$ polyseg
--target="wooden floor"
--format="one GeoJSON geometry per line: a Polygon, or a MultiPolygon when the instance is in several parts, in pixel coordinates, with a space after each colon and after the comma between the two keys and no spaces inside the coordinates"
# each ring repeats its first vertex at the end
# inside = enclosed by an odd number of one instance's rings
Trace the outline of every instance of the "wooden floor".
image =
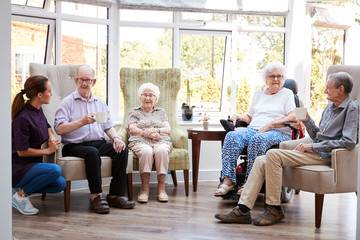
{"type": "MultiPolygon", "coordinates": [[[[100,215],[89,211],[89,191],[72,191],[70,212],[64,213],[63,194],[48,195],[45,201],[41,201],[40,196],[31,197],[32,204],[40,210],[39,216],[23,216],[13,208],[13,239],[67,239],[71,240],[94,239],[224,239],[344,239],[355,239],[356,223],[356,193],[326,195],[324,201],[324,209],[321,229],[316,230],[314,226],[314,194],[302,192],[294,197],[289,203],[283,205],[286,217],[281,223],[272,226],[260,227],[252,225],[226,224],[219,223],[214,217],[214,213],[227,211],[236,205],[236,201],[226,200],[214,197],[212,194],[217,184],[216,182],[200,182],[197,193],[191,192],[189,197],[185,197],[184,186],[181,182],[176,189],[171,185],[166,186],[170,199],[169,203],[160,203],[156,201],[155,185],[151,186],[151,194],[149,204],[137,204],[135,209],[131,210],[112,209],[109,215],[100,215]]],[[[263,195],[260,194],[252,214],[253,218],[263,213],[263,195]]],[[[134,196],[139,190],[139,186],[134,186],[134,196]]],[[[104,188],[105,194],[108,189],[104,188]]]]}

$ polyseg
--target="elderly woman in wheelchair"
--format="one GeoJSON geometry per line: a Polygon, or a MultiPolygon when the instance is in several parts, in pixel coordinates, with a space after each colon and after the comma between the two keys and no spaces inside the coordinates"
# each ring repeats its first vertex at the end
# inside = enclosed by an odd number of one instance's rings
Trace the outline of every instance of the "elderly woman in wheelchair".
{"type": "MultiPolygon", "coordinates": [[[[216,196],[224,196],[236,186],[236,171],[237,161],[243,150],[247,147],[247,165],[245,178],[245,182],[251,170],[256,157],[264,155],[271,146],[276,145],[283,141],[291,140],[292,133],[290,128],[286,127],[283,123],[296,121],[294,113],[295,105],[293,92],[287,88],[283,88],[283,84],[286,74],[286,70],[284,65],[278,62],[271,62],[263,69],[263,76],[266,86],[260,88],[255,91],[250,107],[247,114],[235,115],[231,117],[231,121],[235,122],[240,120],[250,125],[246,128],[241,128],[240,130],[228,132],[225,138],[222,153],[222,165],[221,182],[214,194],[216,196]]],[[[241,187],[238,193],[241,194],[241,187]]]]}

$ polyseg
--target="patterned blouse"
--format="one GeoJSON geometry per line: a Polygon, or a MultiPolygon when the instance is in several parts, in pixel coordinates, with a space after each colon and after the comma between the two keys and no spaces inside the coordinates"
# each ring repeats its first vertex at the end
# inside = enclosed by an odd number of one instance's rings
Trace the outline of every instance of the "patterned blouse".
{"type": "Polygon", "coordinates": [[[164,121],[168,121],[165,110],[161,108],[154,107],[153,110],[148,113],[141,107],[136,107],[131,109],[128,115],[128,122],[127,129],[131,138],[128,139],[129,143],[128,147],[131,148],[138,143],[142,143],[147,144],[153,147],[156,144],[165,143],[172,147],[172,144],[169,136],[160,136],[163,138],[160,140],[154,140],[141,136],[137,136],[131,135],[129,129],[129,125],[133,123],[137,123],[137,128],[160,128],[165,127],[164,121]]]}

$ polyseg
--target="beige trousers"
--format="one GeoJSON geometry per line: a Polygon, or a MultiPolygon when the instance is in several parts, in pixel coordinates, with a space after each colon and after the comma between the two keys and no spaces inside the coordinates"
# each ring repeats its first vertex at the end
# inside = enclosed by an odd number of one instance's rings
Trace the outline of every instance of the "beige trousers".
{"type": "Polygon", "coordinates": [[[330,158],[326,158],[322,159],[318,154],[307,152],[301,152],[293,150],[270,149],[264,156],[257,157],[243,190],[238,203],[245,205],[252,210],[256,199],[265,179],[266,179],[266,204],[271,205],[280,205],[280,201],[282,184],[282,167],[291,167],[305,165],[330,165],[330,158]]]}
{"type": "Polygon", "coordinates": [[[140,143],[133,146],[132,149],[139,159],[139,170],[140,174],[144,173],[149,173],[151,172],[154,161],[155,159],[155,165],[158,176],[160,174],[167,174],[169,162],[170,151],[171,149],[169,145],[167,144],[161,143],[163,144],[157,144],[152,147],[147,144],[142,144],[140,143]]]}

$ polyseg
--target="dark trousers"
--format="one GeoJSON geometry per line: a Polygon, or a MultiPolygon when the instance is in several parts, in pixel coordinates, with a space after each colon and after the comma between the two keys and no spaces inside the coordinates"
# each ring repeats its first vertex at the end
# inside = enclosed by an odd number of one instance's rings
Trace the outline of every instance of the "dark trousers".
{"type": "Polygon", "coordinates": [[[80,143],[79,144],[71,143],[67,144],[63,147],[62,152],[63,156],[73,156],[83,158],[85,159],[85,169],[89,186],[90,192],[93,194],[102,192],[101,161],[100,156],[107,156],[111,157],[112,161],[112,179],[110,185],[109,195],[125,196],[126,182],[127,184],[126,172],[128,157],[128,148],[118,153],[116,153],[111,143],[108,143],[104,140],[99,140],[97,141],[92,141],[80,143]]]}

